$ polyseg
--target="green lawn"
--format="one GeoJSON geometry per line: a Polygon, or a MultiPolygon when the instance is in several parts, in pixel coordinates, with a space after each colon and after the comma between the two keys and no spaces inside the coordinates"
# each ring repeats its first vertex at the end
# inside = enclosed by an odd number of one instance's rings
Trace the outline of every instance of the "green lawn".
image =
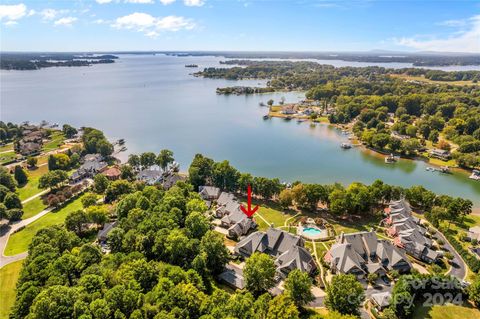
{"type": "Polygon", "coordinates": [[[7,319],[10,313],[10,309],[13,305],[15,300],[15,291],[16,283],[18,279],[20,272],[22,266],[23,260],[21,260],[16,262],[9,264],[0,269],[0,319],[7,319]]]}
{"type": "Polygon", "coordinates": [[[10,151],[12,152],[4,153],[0,154],[0,164],[2,164],[10,162],[16,158],[17,156],[17,155],[14,151],[10,151]]]}
{"type": "MultiPolygon", "coordinates": [[[[256,202],[254,200],[252,205],[259,205],[259,208],[256,214],[260,214],[263,218],[276,227],[284,226],[285,221],[296,214],[292,212],[286,212],[282,211],[280,207],[274,206],[269,203],[267,204],[263,202],[256,202]]],[[[258,215],[255,219],[259,226],[259,230],[264,230],[269,227],[258,215]]],[[[243,205],[247,205],[244,202],[243,205]]]]}
{"type": "Polygon", "coordinates": [[[0,147],[0,152],[4,152],[8,151],[13,150],[13,143],[8,143],[8,144],[1,146],[0,147]]]}
{"type": "Polygon", "coordinates": [[[412,319],[422,319],[426,318],[435,319],[459,319],[480,318],[480,310],[467,306],[444,305],[436,305],[432,307],[416,307],[412,319]]]}
{"type": "Polygon", "coordinates": [[[27,172],[28,176],[28,180],[27,184],[17,189],[19,196],[20,200],[24,200],[41,192],[43,190],[38,187],[40,177],[46,173],[48,172],[48,167],[49,166],[45,165],[37,168],[33,170],[28,170],[27,172]]]}
{"type": "Polygon", "coordinates": [[[27,226],[23,229],[11,235],[5,250],[5,255],[9,256],[18,254],[27,251],[30,243],[32,239],[39,230],[45,227],[62,224],[65,220],[67,215],[71,212],[83,208],[81,201],[81,197],[79,197],[58,211],[51,212],[27,226]]]}
{"type": "Polygon", "coordinates": [[[43,147],[43,151],[47,152],[58,148],[62,145],[65,139],[65,138],[64,134],[60,131],[56,131],[50,135],[50,139],[43,147]]]}
{"type": "Polygon", "coordinates": [[[372,227],[377,226],[379,224],[381,217],[364,218],[355,222],[351,222],[344,220],[329,218],[325,218],[330,224],[334,227],[336,235],[340,235],[342,232],[346,233],[350,233],[362,231],[370,231],[372,227]]]}
{"type": "Polygon", "coordinates": [[[46,205],[43,204],[41,197],[38,197],[24,204],[23,205],[23,209],[24,213],[22,217],[22,219],[26,219],[35,215],[40,212],[46,208],[46,205]]]}

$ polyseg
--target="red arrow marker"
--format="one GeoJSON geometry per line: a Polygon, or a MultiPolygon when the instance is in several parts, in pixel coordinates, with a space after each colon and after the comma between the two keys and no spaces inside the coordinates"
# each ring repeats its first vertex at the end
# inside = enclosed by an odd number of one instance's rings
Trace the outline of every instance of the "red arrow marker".
{"type": "Polygon", "coordinates": [[[240,205],[241,210],[249,217],[251,217],[258,209],[259,208],[258,205],[254,208],[252,210],[251,205],[251,187],[252,186],[248,185],[248,198],[247,202],[248,204],[248,209],[247,209],[242,205],[240,205]]]}

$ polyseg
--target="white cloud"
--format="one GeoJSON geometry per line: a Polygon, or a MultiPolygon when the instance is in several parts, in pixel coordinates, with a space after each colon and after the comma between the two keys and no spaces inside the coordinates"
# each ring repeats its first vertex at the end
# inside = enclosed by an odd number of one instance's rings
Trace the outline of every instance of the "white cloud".
{"type": "Polygon", "coordinates": [[[125,0],[125,3],[129,3],[144,4],[153,4],[154,2],[154,0],[125,0]]]}
{"type": "Polygon", "coordinates": [[[20,19],[26,15],[27,13],[27,9],[26,5],[22,3],[23,4],[13,5],[0,5],[0,21],[5,20],[3,19],[7,20],[6,23],[20,19]]]}
{"type": "Polygon", "coordinates": [[[147,37],[156,37],[163,31],[171,31],[190,30],[194,28],[195,24],[192,20],[182,17],[177,16],[155,17],[146,13],[135,12],[129,15],[117,18],[111,26],[118,29],[122,29],[133,30],[144,33],[147,37]]]}
{"type": "Polygon", "coordinates": [[[32,16],[36,14],[36,11],[32,9],[30,10],[29,11],[27,15],[28,17],[32,16]]]}
{"type": "Polygon", "coordinates": [[[205,3],[205,1],[203,0],[185,0],[183,1],[186,6],[203,6],[205,3]]]}
{"type": "Polygon", "coordinates": [[[419,37],[409,37],[395,38],[394,42],[399,45],[419,50],[453,52],[471,52],[480,53],[480,15],[477,15],[470,18],[466,22],[466,26],[445,38],[433,38],[423,39],[419,37]]]}
{"type": "Polygon", "coordinates": [[[452,27],[461,27],[466,25],[467,23],[467,21],[463,19],[458,19],[460,20],[449,20],[443,21],[439,23],[438,24],[438,25],[452,27]]]}
{"type": "Polygon", "coordinates": [[[57,17],[63,14],[68,13],[68,10],[59,10],[49,8],[42,10],[39,14],[41,15],[43,20],[53,20],[57,17]]]}
{"type": "Polygon", "coordinates": [[[164,5],[168,5],[173,3],[177,0],[160,0],[160,2],[164,5]]]}
{"type": "Polygon", "coordinates": [[[107,4],[113,1],[114,0],[97,0],[95,1],[99,4],[107,4]]]}
{"type": "Polygon", "coordinates": [[[69,26],[69,27],[73,25],[73,23],[77,21],[78,19],[75,17],[64,17],[55,21],[54,24],[56,26],[69,26]]]}
{"type": "Polygon", "coordinates": [[[3,24],[6,26],[13,26],[18,24],[18,22],[14,20],[10,20],[6,22],[3,24]]]}

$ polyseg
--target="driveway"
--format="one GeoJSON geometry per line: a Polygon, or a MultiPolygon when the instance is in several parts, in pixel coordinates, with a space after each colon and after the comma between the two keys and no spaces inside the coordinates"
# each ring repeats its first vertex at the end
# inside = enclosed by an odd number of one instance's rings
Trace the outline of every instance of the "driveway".
{"type": "Polygon", "coordinates": [[[458,253],[451,245],[448,241],[446,237],[441,232],[437,230],[437,232],[434,237],[438,237],[442,240],[443,240],[445,244],[444,245],[445,249],[450,252],[453,256],[454,257],[450,263],[452,266],[450,270],[447,274],[455,277],[459,279],[460,281],[465,280],[467,273],[466,269],[466,264],[458,253]]]}

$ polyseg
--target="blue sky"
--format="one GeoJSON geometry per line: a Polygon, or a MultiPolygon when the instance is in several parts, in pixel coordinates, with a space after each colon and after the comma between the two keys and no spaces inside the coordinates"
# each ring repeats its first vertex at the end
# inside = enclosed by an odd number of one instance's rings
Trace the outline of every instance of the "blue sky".
{"type": "Polygon", "coordinates": [[[363,51],[376,49],[418,51],[480,52],[480,1],[369,1],[285,0],[281,1],[217,0],[36,0],[1,0],[0,11],[1,50],[6,51],[98,51],[121,50],[220,50],[269,51],[363,51]]]}

